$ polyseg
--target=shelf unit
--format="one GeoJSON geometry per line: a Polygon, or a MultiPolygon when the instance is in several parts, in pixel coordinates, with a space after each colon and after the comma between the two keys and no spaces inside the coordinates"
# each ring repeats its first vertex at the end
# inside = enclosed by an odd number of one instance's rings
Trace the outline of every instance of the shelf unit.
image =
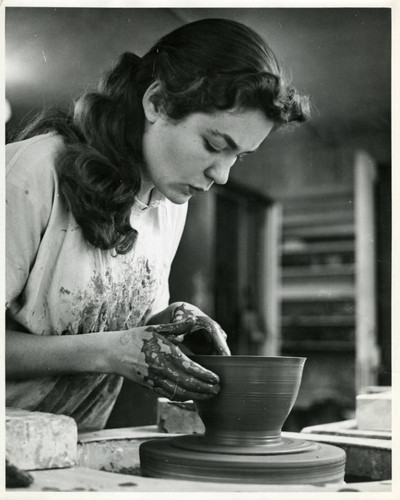
{"type": "Polygon", "coordinates": [[[281,269],[281,333],[282,351],[292,351],[301,349],[319,351],[336,349],[354,351],[355,331],[355,275],[356,271],[354,201],[352,192],[347,193],[293,198],[283,202],[282,217],[281,269]]]}
{"type": "Polygon", "coordinates": [[[353,182],[348,191],[334,191],[281,199],[282,224],[280,252],[280,304],[281,316],[279,341],[281,354],[306,356],[312,366],[304,393],[312,391],[318,377],[325,373],[325,381],[319,385],[323,394],[330,391],[340,400],[346,390],[349,397],[361,393],[367,386],[376,385],[380,359],[379,349],[377,343],[377,311],[375,234],[376,230],[374,201],[376,169],[373,161],[365,152],[359,151],[354,156],[353,182]]]}

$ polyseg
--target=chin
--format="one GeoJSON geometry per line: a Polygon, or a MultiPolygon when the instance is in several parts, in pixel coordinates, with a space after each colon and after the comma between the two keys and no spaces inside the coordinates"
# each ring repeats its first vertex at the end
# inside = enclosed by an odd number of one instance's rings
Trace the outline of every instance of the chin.
{"type": "Polygon", "coordinates": [[[167,196],[168,199],[173,203],[179,205],[183,204],[189,201],[192,196],[193,195],[178,195],[180,196],[174,195],[176,196],[167,196]]]}
{"type": "Polygon", "coordinates": [[[193,193],[187,193],[180,191],[172,191],[163,193],[166,198],[173,203],[179,205],[188,202],[193,195],[193,193]]]}

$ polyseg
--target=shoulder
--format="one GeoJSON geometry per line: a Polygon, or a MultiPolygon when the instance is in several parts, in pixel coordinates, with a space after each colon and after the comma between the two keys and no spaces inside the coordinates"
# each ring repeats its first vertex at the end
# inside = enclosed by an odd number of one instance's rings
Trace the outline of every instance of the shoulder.
{"type": "Polygon", "coordinates": [[[6,170],[7,186],[13,185],[21,189],[29,186],[32,190],[36,189],[43,194],[48,189],[54,190],[57,180],[55,168],[55,160],[58,153],[63,146],[63,142],[62,137],[54,134],[45,134],[6,145],[6,170]]]}
{"type": "Polygon", "coordinates": [[[40,208],[41,212],[49,214],[55,197],[58,191],[58,184],[55,163],[56,156],[63,146],[63,141],[61,137],[53,134],[46,134],[10,144],[6,146],[6,199],[9,204],[15,206],[22,203],[26,210],[40,208]]]}
{"type": "Polygon", "coordinates": [[[53,170],[56,156],[63,146],[63,141],[61,136],[49,133],[37,136],[24,140],[12,143],[6,146],[6,176],[13,175],[17,170],[25,172],[32,175],[45,174],[45,172],[53,170]]]}

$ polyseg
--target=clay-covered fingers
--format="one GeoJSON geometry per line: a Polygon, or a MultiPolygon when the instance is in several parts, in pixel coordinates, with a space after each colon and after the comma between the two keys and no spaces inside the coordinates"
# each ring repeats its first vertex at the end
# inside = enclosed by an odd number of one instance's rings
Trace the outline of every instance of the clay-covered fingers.
{"type": "Polygon", "coordinates": [[[196,325],[194,330],[202,329],[206,332],[217,354],[222,355],[232,355],[226,341],[227,337],[226,333],[222,329],[219,324],[207,316],[198,316],[196,319],[196,325]]]}
{"type": "Polygon", "coordinates": [[[158,333],[161,328],[150,326],[146,328],[146,337],[143,341],[143,346],[140,353],[144,356],[144,366],[142,369],[144,373],[143,382],[159,394],[178,400],[199,399],[203,399],[211,397],[219,392],[219,379],[217,375],[196,363],[183,354],[183,352],[172,342],[168,336],[158,333]]]}
{"type": "Polygon", "coordinates": [[[202,379],[198,377],[197,364],[196,371],[187,370],[187,368],[183,369],[172,360],[166,360],[161,364],[152,366],[153,377],[160,377],[164,380],[177,385],[184,390],[193,392],[213,395],[217,394],[219,391],[218,377],[211,372],[206,371],[201,373],[202,379]]]}
{"type": "Polygon", "coordinates": [[[152,326],[147,329],[167,337],[171,340],[175,337],[179,337],[184,335],[190,332],[196,324],[196,318],[193,316],[180,321],[176,321],[172,323],[162,324],[152,326]]]}
{"type": "Polygon", "coordinates": [[[172,400],[179,401],[185,401],[191,399],[207,399],[215,395],[219,392],[219,380],[218,376],[189,359],[175,346],[171,346],[171,354],[165,357],[159,358],[155,364],[151,366],[152,378],[152,382],[154,385],[154,390],[160,394],[172,400]]]}
{"type": "Polygon", "coordinates": [[[172,352],[172,357],[171,359],[177,369],[183,372],[192,377],[209,384],[219,384],[219,378],[216,374],[205,368],[200,365],[189,358],[176,346],[174,346],[172,352]]]}
{"type": "Polygon", "coordinates": [[[214,392],[198,392],[188,389],[182,385],[182,380],[178,380],[174,381],[169,379],[166,379],[161,376],[154,376],[153,381],[154,385],[153,390],[159,394],[171,400],[178,401],[185,401],[193,399],[202,400],[208,399],[215,395],[219,391],[215,390],[214,392]]]}

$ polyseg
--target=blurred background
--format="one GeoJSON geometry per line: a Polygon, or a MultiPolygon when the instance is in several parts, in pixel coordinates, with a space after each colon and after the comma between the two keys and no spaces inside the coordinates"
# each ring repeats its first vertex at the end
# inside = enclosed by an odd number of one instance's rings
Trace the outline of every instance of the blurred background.
{"type": "MultiPolygon", "coordinates": [[[[5,16],[6,50],[6,106],[7,134],[47,105],[68,105],[115,63],[120,53],[129,50],[142,56],[159,37],[187,22],[209,17],[220,17],[242,21],[264,36],[282,63],[286,73],[299,91],[312,97],[312,119],[304,125],[273,134],[255,154],[234,167],[228,184],[190,201],[187,227],[171,273],[171,299],[192,302],[216,319],[228,333],[232,354],[307,356],[299,398],[283,430],[298,430],[307,425],[352,418],[356,396],[365,386],[391,384],[391,10],[386,8],[223,9],[47,8],[7,7],[5,16]]],[[[155,395],[126,381],[107,427],[121,427],[155,423],[155,395]]]]}

